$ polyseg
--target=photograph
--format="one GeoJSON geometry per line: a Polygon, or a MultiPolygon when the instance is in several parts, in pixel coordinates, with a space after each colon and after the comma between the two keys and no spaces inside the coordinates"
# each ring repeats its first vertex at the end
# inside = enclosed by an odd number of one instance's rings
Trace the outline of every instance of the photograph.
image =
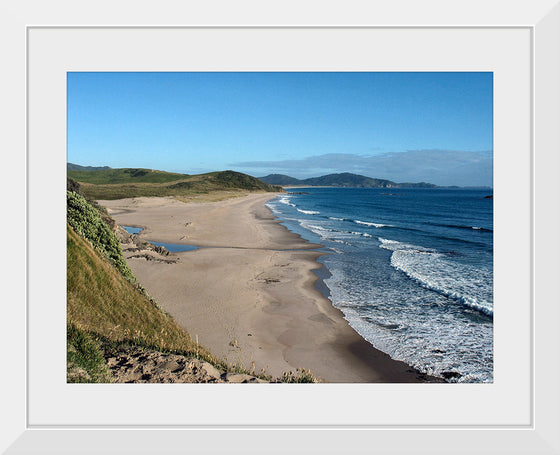
{"type": "Polygon", "coordinates": [[[494,384],[494,75],[492,71],[300,71],[66,72],[67,154],[66,249],[66,383],[349,383],[494,384]]]}
{"type": "Polygon", "coordinates": [[[0,453],[5,454],[276,454],[449,454],[560,455],[559,333],[560,269],[560,164],[560,0],[509,3],[502,0],[467,5],[432,1],[265,4],[258,2],[109,3],[85,9],[63,0],[54,9],[28,0],[4,7],[3,123],[5,170],[5,295],[2,316],[6,374],[1,375],[0,453]]]}

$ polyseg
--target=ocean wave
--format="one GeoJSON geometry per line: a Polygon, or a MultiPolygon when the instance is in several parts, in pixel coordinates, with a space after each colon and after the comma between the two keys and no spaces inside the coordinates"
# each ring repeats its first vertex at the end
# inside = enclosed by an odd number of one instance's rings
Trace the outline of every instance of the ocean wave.
{"type": "Polygon", "coordinates": [[[391,266],[404,273],[409,277],[420,283],[423,287],[451,298],[466,306],[493,317],[493,306],[487,294],[491,291],[492,271],[476,269],[467,265],[449,261],[448,256],[429,248],[425,248],[388,239],[378,238],[381,243],[380,247],[392,251],[391,266]]]}
{"type": "Polygon", "coordinates": [[[393,251],[398,251],[407,250],[411,252],[420,253],[424,253],[441,254],[436,252],[436,250],[429,248],[425,248],[393,240],[386,239],[379,237],[377,238],[381,243],[380,247],[386,249],[393,251]]]}
{"type": "MultiPolygon", "coordinates": [[[[311,215],[320,214],[320,212],[311,210],[305,210],[297,208],[296,209],[297,211],[302,213],[311,215]]],[[[290,204],[293,206],[296,206],[292,204],[290,204]]]]}
{"type": "Polygon", "coordinates": [[[394,226],[384,224],[369,222],[367,222],[359,220],[352,220],[357,224],[364,225],[378,228],[387,227],[392,227],[394,226]]]}
{"type": "MultiPolygon", "coordinates": [[[[452,320],[448,318],[433,319],[433,314],[419,313],[412,308],[400,307],[398,313],[386,313],[376,304],[377,311],[372,312],[370,306],[357,300],[345,287],[340,287],[341,271],[331,270],[333,277],[325,281],[331,292],[331,297],[334,306],[342,311],[346,320],[360,335],[378,349],[390,355],[393,359],[402,361],[427,374],[444,378],[449,382],[492,382],[491,358],[491,347],[481,345],[481,340],[469,338],[458,340],[457,333],[452,328],[452,320]],[[449,373],[460,373],[456,376],[449,377],[449,373]],[[470,361],[465,363],[465,358],[470,361]]],[[[463,333],[478,333],[479,328],[466,323],[463,333]]]]}
{"type": "Polygon", "coordinates": [[[343,243],[348,245],[352,244],[344,240],[351,236],[359,236],[367,238],[375,238],[374,236],[368,233],[364,232],[341,230],[329,227],[325,227],[315,224],[311,224],[307,222],[303,221],[299,223],[303,227],[319,235],[323,239],[327,239],[339,243],[343,243]]]}
{"type": "Polygon", "coordinates": [[[373,238],[373,236],[367,233],[351,231],[346,231],[349,233],[355,235],[357,235],[369,238],[373,238]]]}
{"type": "Polygon", "coordinates": [[[295,207],[295,204],[291,203],[290,201],[290,197],[288,196],[281,196],[278,198],[278,202],[279,202],[286,205],[290,206],[295,207]]]}
{"type": "Polygon", "coordinates": [[[353,232],[326,227],[316,224],[314,224],[308,220],[299,220],[300,225],[304,228],[320,236],[322,240],[326,240],[350,246],[353,246],[353,244],[347,240],[352,240],[351,236],[355,236],[357,235],[367,237],[374,237],[366,233],[353,232]]]}
{"type": "Polygon", "coordinates": [[[315,230],[329,232],[329,231],[332,232],[335,230],[325,228],[317,225],[306,224],[302,224],[304,228],[305,227],[308,228],[315,231],[315,230]]]}
{"type": "Polygon", "coordinates": [[[303,220],[300,220],[300,225],[304,228],[313,232],[318,235],[323,239],[335,240],[332,237],[332,233],[339,233],[340,231],[323,227],[318,225],[308,223],[303,220]]]}

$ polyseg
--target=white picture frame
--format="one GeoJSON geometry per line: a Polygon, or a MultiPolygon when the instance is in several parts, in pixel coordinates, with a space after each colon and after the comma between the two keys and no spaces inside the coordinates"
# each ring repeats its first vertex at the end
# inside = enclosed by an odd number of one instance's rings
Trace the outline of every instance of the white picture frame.
{"type": "MultiPolygon", "coordinates": [[[[6,257],[13,263],[4,286],[8,289],[2,320],[8,321],[2,334],[6,371],[1,376],[2,403],[0,448],[5,454],[30,453],[218,453],[431,453],[560,454],[559,320],[560,190],[558,181],[560,140],[560,3],[556,0],[514,5],[501,1],[465,5],[460,2],[345,3],[344,7],[324,2],[282,4],[282,8],[266,8],[258,2],[187,3],[169,8],[144,3],[92,5],[91,16],[74,9],[73,2],[62,1],[55,11],[29,0],[5,7],[1,30],[8,70],[2,77],[7,102],[1,109],[10,150],[7,168],[14,170],[4,189],[12,228],[3,235],[8,241],[6,257]],[[64,270],[64,201],[56,198],[64,189],[65,160],[65,129],[59,127],[66,111],[59,95],[65,91],[64,71],[99,71],[186,70],[184,61],[171,65],[164,48],[149,49],[147,36],[156,26],[167,34],[160,42],[183,43],[185,31],[212,37],[229,30],[247,30],[265,35],[273,31],[303,40],[288,46],[315,49],[322,64],[308,63],[304,55],[293,65],[302,70],[365,70],[348,49],[336,49],[336,38],[327,49],[312,37],[330,40],[335,30],[353,30],[364,35],[377,30],[395,39],[381,42],[380,59],[387,58],[386,70],[418,70],[422,63],[392,55],[394,49],[406,49],[400,37],[418,32],[418,39],[436,43],[447,33],[450,43],[473,39],[473,45],[511,52],[507,55],[480,52],[479,66],[473,67],[461,50],[440,57],[453,71],[488,70],[497,58],[517,62],[517,53],[527,52],[528,74],[510,76],[529,83],[517,117],[496,120],[500,149],[522,150],[506,159],[501,151],[494,167],[506,183],[494,193],[508,202],[504,212],[520,206],[519,225],[508,228],[525,239],[517,244],[521,264],[511,271],[514,284],[531,298],[519,304],[518,319],[510,321],[524,328],[517,345],[511,333],[497,339],[511,341],[522,362],[518,378],[506,379],[499,358],[515,359],[508,347],[496,342],[496,384],[399,386],[387,385],[378,401],[388,423],[355,405],[372,388],[294,385],[271,392],[267,385],[252,388],[196,387],[192,407],[173,415],[173,400],[179,390],[165,385],[65,385],[65,353],[48,351],[63,342],[65,282],[56,271],[64,270]],[[461,408],[449,406],[447,415],[435,415],[444,405],[494,399],[501,394],[500,409],[461,417],[461,408]],[[410,401],[420,392],[424,408],[415,410],[410,401]],[[211,397],[227,404],[222,410],[214,401],[208,410],[203,401],[211,397]],[[146,397],[155,395],[166,401],[158,407],[146,397]],[[299,409],[291,402],[312,403],[312,409],[299,409]],[[113,406],[96,407],[99,401],[109,397],[113,406]],[[529,177],[516,185],[509,175],[529,177]],[[45,103],[40,96],[55,96],[53,104],[45,103]],[[512,125],[511,138],[503,133],[509,121],[512,125]],[[513,139],[521,139],[529,145],[524,150],[513,139]],[[430,29],[438,33],[431,38],[421,34],[430,29]],[[130,406],[128,417],[121,412],[123,405],[130,406]],[[525,392],[515,397],[517,386],[525,392]],[[108,53],[99,60],[100,49],[108,53]],[[184,23],[176,17],[183,12],[184,23]],[[382,402],[389,396],[393,404],[382,402]]],[[[207,43],[198,36],[192,56],[213,54],[199,67],[209,71],[232,70],[245,58],[242,70],[276,71],[287,68],[281,61],[282,45],[262,53],[251,35],[237,56],[218,54],[220,40],[207,43]]],[[[515,299],[516,290],[505,290],[503,301],[515,299]]]]}

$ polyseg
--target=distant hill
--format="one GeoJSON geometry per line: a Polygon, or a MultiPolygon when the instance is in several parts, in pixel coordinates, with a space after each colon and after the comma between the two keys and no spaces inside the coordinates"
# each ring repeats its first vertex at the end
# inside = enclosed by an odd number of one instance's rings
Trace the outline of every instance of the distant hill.
{"type": "Polygon", "coordinates": [[[246,191],[253,192],[283,192],[282,187],[268,184],[252,176],[229,170],[196,175],[179,174],[156,170],[131,168],[114,169],[110,168],[96,171],[67,171],[67,176],[80,184],[80,190],[89,199],[115,199],[148,196],[188,196],[196,194],[205,194],[219,191],[238,192],[246,191]]]}
{"type": "Polygon", "coordinates": [[[92,168],[88,170],[84,169],[78,170],[67,170],[67,176],[81,183],[102,184],[144,183],[162,183],[176,181],[188,177],[188,174],[170,173],[165,171],[161,171],[149,169],[137,168],[119,168],[115,169],[108,167],[102,168],[92,168]]]}
{"type": "Polygon", "coordinates": [[[286,175],[278,174],[271,174],[265,177],[261,177],[258,179],[264,182],[275,185],[287,186],[294,185],[300,185],[301,180],[286,175]]]}
{"type": "Polygon", "coordinates": [[[417,183],[396,183],[389,180],[380,179],[349,173],[338,173],[317,177],[300,180],[289,176],[278,174],[271,174],[267,176],[258,178],[263,182],[274,185],[289,186],[317,186],[340,187],[378,188],[436,188],[437,185],[423,182],[417,183]]]}
{"type": "Polygon", "coordinates": [[[67,170],[70,171],[70,170],[75,171],[97,171],[102,170],[111,169],[110,167],[106,166],[101,167],[83,166],[71,163],[67,163],[67,170]]]}

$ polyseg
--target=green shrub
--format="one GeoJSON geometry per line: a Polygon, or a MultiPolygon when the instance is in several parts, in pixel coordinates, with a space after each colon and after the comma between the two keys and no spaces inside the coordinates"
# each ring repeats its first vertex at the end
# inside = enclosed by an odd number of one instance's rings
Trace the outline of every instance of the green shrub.
{"type": "Polygon", "coordinates": [[[119,240],[109,226],[103,219],[99,210],[91,204],[82,196],[72,191],[67,191],[67,222],[77,234],[81,236],[87,240],[127,278],[131,281],[135,282],[132,272],[126,263],[122,255],[122,249],[119,240]]]}
{"type": "Polygon", "coordinates": [[[67,324],[67,382],[71,383],[80,382],[78,383],[86,382],[101,383],[112,382],[112,377],[105,361],[101,347],[101,343],[91,335],[84,331],[80,330],[72,324],[67,324]]]}

